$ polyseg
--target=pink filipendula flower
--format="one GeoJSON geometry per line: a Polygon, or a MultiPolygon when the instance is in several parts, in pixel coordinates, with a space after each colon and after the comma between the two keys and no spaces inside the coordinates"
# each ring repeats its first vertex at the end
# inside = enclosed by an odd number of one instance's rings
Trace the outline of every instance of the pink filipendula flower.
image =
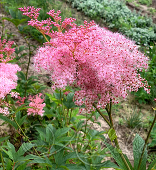
{"type": "Polygon", "coordinates": [[[64,92],[64,93],[67,97],[68,93],[69,93],[71,92],[69,91],[64,92]]]}
{"type": "Polygon", "coordinates": [[[43,116],[44,111],[43,108],[45,105],[46,104],[42,102],[45,100],[40,98],[42,94],[40,92],[40,94],[33,97],[30,96],[29,99],[31,102],[29,104],[30,107],[35,107],[33,108],[29,108],[28,111],[28,115],[34,114],[33,115],[33,116],[38,115],[43,116]]]}
{"type": "Polygon", "coordinates": [[[11,97],[13,97],[17,99],[18,98],[18,94],[19,96],[20,94],[16,92],[11,92],[10,95],[11,93],[11,97]]]}
{"type": "MultiPolygon", "coordinates": [[[[80,105],[85,104],[87,109],[90,110],[94,109],[92,105],[96,100],[98,107],[105,108],[111,97],[113,104],[118,102],[117,98],[120,97],[126,99],[129,91],[137,91],[142,86],[149,94],[150,92],[149,87],[146,81],[140,75],[137,71],[147,70],[149,58],[147,57],[138,50],[139,46],[136,45],[135,42],[128,39],[124,36],[118,33],[114,33],[105,28],[101,28],[93,22],[88,23],[84,20],[84,26],[80,25],[80,26],[71,23],[75,19],[66,19],[60,26],[57,22],[62,20],[58,15],[60,11],[55,14],[53,9],[48,14],[56,21],[55,23],[48,20],[40,22],[36,19],[31,19],[30,25],[34,26],[44,34],[50,36],[51,38],[50,42],[45,43],[43,47],[39,48],[37,53],[34,57],[34,68],[39,71],[44,68],[51,76],[51,80],[56,83],[52,85],[52,89],[59,88],[64,88],[68,85],[71,86],[74,84],[82,89],[74,93],[75,104],[80,105]],[[49,29],[51,24],[55,24],[58,29],[58,32],[54,32],[49,29]],[[64,33],[60,32],[69,24],[72,28],[64,33]],[[49,28],[43,27],[44,23],[48,24],[49,28]]],[[[34,8],[29,8],[32,12],[28,12],[28,8],[20,9],[26,13],[24,14],[30,17],[30,15],[35,17],[39,14],[36,13],[34,8]]]]}
{"type": "Polygon", "coordinates": [[[17,77],[16,73],[21,70],[19,66],[16,64],[12,64],[6,63],[8,64],[3,63],[0,63],[0,98],[4,98],[8,93],[10,93],[11,90],[16,88],[17,84],[18,77],[17,77]]]}
{"type": "Polygon", "coordinates": [[[21,68],[16,64],[12,64],[6,63],[9,61],[13,59],[15,57],[11,56],[15,49],[10,47],[15,43],[12,41],[8,41],[8,43],[5,39],[2,41],[0,36],[0,62],[1,60],[0,67],[0,98],[4,98],[9,92],[17,86],[17,78],[18,80],[17,74],[16,76],[17,71],[21,71],[21,68]]]}
{"type": "Polygon", "coordinates": [[[0,106],[0,113],[2,113],[6,115],[9,115],[8,107],[1,108],[0,106]]]}
{"type": "Polygon", "coordinates": [[[5,38],[2,42],[1,38],[0,36],[0,61],[3,63],[7,63],[9,61],[14,59],[16,57],[11,55],[14,53],[15,49],[16,48],[11,48],[11,47],[14,43],[14,41],[9,41],[7,42],[5,38]]]}
{"type": "Polygon", "coordinates": [[[25,102],[26,97],[23,97],[23,98],[19,96],[17,96],[18,100],[17,102],[16,100],[16,104],[18,104],[20,106],[24,104],[25,102]]]}

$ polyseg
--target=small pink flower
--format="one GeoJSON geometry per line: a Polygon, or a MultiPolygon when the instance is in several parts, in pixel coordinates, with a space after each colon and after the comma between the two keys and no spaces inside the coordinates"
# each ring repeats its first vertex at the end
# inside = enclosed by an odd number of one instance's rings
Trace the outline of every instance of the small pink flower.
{"type": "Polygon", "coordinates": [[[2,108],[0,108],[0,113],[2,113],[6,115],[8,115],[9,114],[8,107],[4,107],[4,109],[2,108]]]}
{"type": "Polygon", "coordinates": [[[28,115],[34,114],[33,115],[33,116],[38,115],[43,116],[44,111],[43,110],[44,105],[45,107],[45,103],[42,102],[45,100],[40,98],[40,97],[42,94],[40,92],[39,96],[37,95],[33,97],[29,96],[29,100],[31,101],[29,104],[30,107],[34,107],[33,108],[29,108],[28,111],[28,115]]]}
{"type": "Polygon", "coordinates": [[[16,92],[11,92],[10,95],[11,93],[11,97],[13,97],[18,98],[18,94],[19,96],[20,94],[16,92]]]}
{"type": "Polygon", "coordinates": [[[64,92],[64,93],[67,97],[68,93],[69,93],[71,92],[69,91],[64,92]]]}
{"type": "Polygon", "coordinates": [[[16,98],[20,99],[16,102],[19,106],[23,105],[26,98],[24,96],[23,98],[19,96],[16,98]]]}

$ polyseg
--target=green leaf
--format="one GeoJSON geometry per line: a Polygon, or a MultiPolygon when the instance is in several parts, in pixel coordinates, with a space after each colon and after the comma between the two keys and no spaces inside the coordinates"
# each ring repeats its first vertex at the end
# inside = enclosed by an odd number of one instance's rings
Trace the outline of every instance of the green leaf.
{"type": "Polygon", "coordinates": [[[19,20],[23,19],[22,18],[22,16],[21,11],[18,11],[17,15],[19,20]]]}
{"type": "Polygon", "coordinates": [[[26,166],[27,166],[28,162],[24,162],[26,163],[23,163],[19,166],[15,169],[17,170],[25,170],[26,166]]]}
{"type": "Polygon", "coordinates": [[[8,139],[10,137],[8,136],[6,137],[0,137],[0,143],[3,141],[8,139]]]}
{"type": "MultiPolygon", "coordinates": [[[[14,161],[15,161],[17,157],[16,158],[17,155],[15,149],[15,147],[9,142],[7,142],[7,144],[10,149],[9,148],[7,152],[5,151],[8,155],[10,158],[11,159],[14,161]]],[[[3,149],[3,151],[4,151],[4,150],[3,149]]]]}
{"type": "Polygon", "coordinates": [[[82,121],[79,121],[77,125],[77,129],[80,130],[82,127],[84,123],[84,120],[80,120],[82,121]]]}
{"type": "Polygon", "coordinates": [[[113,157],[116,161],[121,169],[126,170],[128,170],[122,159],[118,150],[111,145],[110,145],[104,141],[105,144],[111,153],[113,157]]]}
{"type": "Polygon", "coordinates": [[[67,98],[63,100],[63,104],[68,108],[66,109],[70,109],[76,107],[76,106],[73,101],[74,93],[68,93],[67,98]]]}
{"type": "Polygon", "coordinates": [[[24,50],[25,46],[21,45],[22,46],[19,46],[18,54],[19,53],[24,50]]]}
{"type": "Polygon", "coordinates": [[[49,98],[49,99],[57,104],[61,104],[61,101],[52,96],[52,94],[45,93],[49,98]]]}
{"type": "Polygon", "coordinates": [[[64,166],[68,168],[68,170],[86,170],[86,168],[84,166],[80,165],[75,165],[77,164],[73,165],[71,164],[67,164],[64,166]]]}
{"type": "Polygon", "coordinates": [[[46,142],[49,142],[49,144],[51,140],[53,143],[54,138],[55,140],[54,135],[54,129],[52,125],[50,123],[46,128],[46,142]],[[53,140],[52,141],[52,139],[53,139],[53,140]]]}
{"type": "Polygon", "coordinates": [[[155,160],[149,165],[148,170],[156,170],[156,160],[155,160]]]}
{"type": "Polygon", "coordinates": [[[2,115],[1,113],[0,115],[0,119],[4,120],[5,121],[11,125],[16,129],[18,129],[18,128],[17,124],[13,121],[12,121],[8,118],[7,117],[2,115]]]}
{"type": "Polygon", "coordinates": [[[99,167],[104,168],[115,168],[122,169],[119,167],[115,164],[109,160],[104,162],[103,162],[101,166],[99,167]]]}
{"type": "Polygon", "coordinates": [[[57,165],[63,165],[61,164],[65,163],[64,154],[64,148],[63,150],[60,146],[56,154],[54,154],[55,161],[57,165]]]}
{"type": "Polygon", "coordinates": [[[11,9],[9,9],[9,12],[12,17],[12,18],[16,19],[16,12],[11,9]]]}
{"type": "Polygon", "coordinates": [[[6,170],[12,170],[12,161],[9,159],[5,158],[5,160],[7,167],[6,165],[6,170]]]}
{"type": "Polygon", "coordinates": [[[63,127],[65,128],[57,129],[55,133],[55,138],[57,138],[67,133],[67,132],[71,129],[67,127],[63,127]]]}
{"type": "Polygon", "coordinates": [[[17,73],[18,77],[22,79],[22,80],[26,80],[25,74],[21,71],[17,73]]]}
{"type": "Polygon", "coordinates": [[[18,157],[22,156],[22,154],[23,156],[25,152],[26,152],[34,146],[34,144],[28,143],[23,143],[17,152],[18,157]]]}
{"type": "MultiPolygon", "coordinates": [[[[133,148],[134,164],[134,169],[137,169],[139,164],[139,162],[142,152],[145,142],[144,141],[137,133],[136,135],[133,142],[133,148]]],[[[146,147],[143,157],[140,168],[139,170],[146,170],[147,153],[147,147],[146,147]]]]}
{"type": "Polygon", "coordinates": [[[115,139],[117,138],[115,130],[112,128],[110,129],[109,129],[108,133],[109,139],[110,137],[111,142],[115,139]]]}

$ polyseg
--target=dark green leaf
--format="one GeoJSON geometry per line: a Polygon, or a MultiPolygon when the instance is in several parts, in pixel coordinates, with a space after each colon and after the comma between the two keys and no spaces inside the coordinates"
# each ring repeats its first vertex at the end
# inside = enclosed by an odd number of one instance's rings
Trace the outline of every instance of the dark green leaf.
{"type": "Polygon", "coordinates": [[[76,107],[76,106],[73,101],[74,93],[68,93],[67,98],[63,100],[63,104],[68,108],[66,109],[70,109],[76,107]]]}
{"type": "Polygon", "coordinates": [[[16,12],[11,9],[9,9],[9,12],[12,17],[12,18],[16,19],[16,12]]]}

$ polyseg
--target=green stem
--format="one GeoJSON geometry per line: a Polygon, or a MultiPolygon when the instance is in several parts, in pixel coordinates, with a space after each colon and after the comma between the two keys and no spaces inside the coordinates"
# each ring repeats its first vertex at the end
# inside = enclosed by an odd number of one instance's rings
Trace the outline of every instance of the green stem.
{"type": "MultiPolygon", "coordinates": [[[[147,144],[150,136],[150,134],[154,126],[156,119],[156,113],[155,116],[149,131],[146,139],[145,142],[142,153],[140,158],[139,163],[137,170],[141,169],[140,168],[143,157],[147,144]]],[[[154,112],[155,114],[155,111],[154,112]]]]}
{"type": "Polygon", "coordinates": [[[26,75],[26,79],[27,81],[29,67],[30,63],[31,53],[30,44],[26,41],[29,47],[29,59],[27,68],[26,75]]]}
{"type": "MultiPolygon", "coordinates": [[[[29,59],[26,73],[26,79],[27,81],[28,76],[28,72],[29,68],[31,55],[31,51],[29,42],[25,39],[26,42],[29,48],[29,59]]],[[[27,87],[27,83],[26,81],[25,91],[25,98],[26,96],[26,91],[27,87]]]]}
{"type": "MultiPolygon", "coordinates": [[[[93,104],[93,105],[99,113],[104,119],[110,127],[111,128],[113,128],[115,130],[113,123],[111,112],[112,112],[112,99],[110,99],[110,104],[111,105],[107,104],[106,109],[107,112],[109,117],[109,121],[108,121],[98,108],[97,108],[95,104],[93,104]]],[[[132,170],[131,169],[128,164],[124,157],[123,153],[121,153],[123,152],[119,153],[122,159],[128,170],[132,170]]],[[[121,150],[117,139],[116,137],[114,140],[116,146],[118,150],[121,150]]]]}
{"type": "Polygon", "coordinates": [[[69,120],[68,124],[70,125],[71,118],[72,114],[72,108],[71,110],[69,120]]]}
{"type": "Polygon", "coordinates": [[[5,170],[4,162],[1,150],[0,153],[0,154],[2,162],[3,170],[5,170]]]}
{"type": "MultiPolygon", "coordinates": [[[[26,135],[18,123],[14,117],[13,116],[14,120],[21,131],[25,137],[28,141],[28,142],[32,144],[32,143],[26,135]]],[[[39,157],[41,157],[38,153],[34,146],[33,147],[33,148],[36,153],[39,157]]]]}
{"type": "MultiPolygon", "coordinates": [[[[117,137],[114,139],[114,141],[116,146],[118,150],[119,150],[122,152],[119,153],[122,159],[128,170],[132,170],[131,169],[128,164],[127,161],[126,161],[124,156],[121,149],[120,148],[117,137]]],[[[113,123],[112,116],[112,99],[110,99],[110,105],[107,105],[106,109],[109,116],[109,120],[111,125],[111,129],[112,128],[115,130],[113,123]]]]}
{"type": "Polygon", "coordinates": [[[110,127],[111,127],[111,124],[110,123],[100,110],[100,108],[99,110],[94,102],[93,105],[95,107],[98,112],[103,118],[110,127]]]}

